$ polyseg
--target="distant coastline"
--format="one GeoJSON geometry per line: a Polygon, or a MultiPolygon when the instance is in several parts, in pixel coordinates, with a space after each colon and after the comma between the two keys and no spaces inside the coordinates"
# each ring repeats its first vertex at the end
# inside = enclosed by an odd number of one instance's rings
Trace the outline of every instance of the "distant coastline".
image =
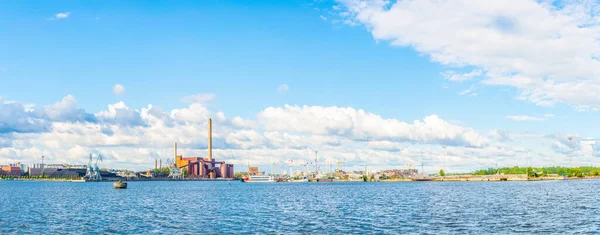
{"type": "MultiPolygon", "coordinates": [[[[600,177],[596,176],[573,177],[559,176],[533,177],[526,177],[528,176],[523,174],[521,175],[499,175],[487,176],[471,175],[449,176],[442,177],[440,176],[425,178],[406,178],[388,179],[371,181],[351,180],[342,179],[322,181],[312,180],[306,183],[344,183],[363,182],[367,183],[372,182],[393,183],[412,182],[489,182],[512,181],[546,181],[569,180],[579,180],[600,179],[600,177]]],[[[0,180],[1,181],[20,181],[43,182],[114,182],[118,180],[133,182],[166,181],[194,181],[217,182],[231,181],[238,182],[238,179],[182,179],[160,178],[137,178],[105,179],[97,181],[85,180],[86,179],[48,178],[43,179],[23,178],[5,178],[0,180]]],[[[288,183],[286,182],[278,182],[281,183],[288,183]]]]}

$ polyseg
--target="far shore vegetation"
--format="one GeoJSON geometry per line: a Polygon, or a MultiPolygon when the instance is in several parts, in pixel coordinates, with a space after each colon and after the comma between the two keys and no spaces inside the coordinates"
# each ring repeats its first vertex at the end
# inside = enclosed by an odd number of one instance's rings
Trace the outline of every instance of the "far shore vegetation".
{"type": "MultiPolygon", "coordinates": [[[[600,176],[600,167],[591,166],[569,167],[554,166],[546,167],[525,167],[513,166],[515,167],[510,167],[492,168],[477,170],[471,173],[457,174],[451,174],[454,175],[493,175],[500,174],[509,175],[522,174],[526,174],[530,177],[562,176],[575,177],[596,176],[600,176]]],[[[439,174],[444,174],[442,170],[439,174]]],[[[446,173],[445,175],[451,175],[446,173]]]]}

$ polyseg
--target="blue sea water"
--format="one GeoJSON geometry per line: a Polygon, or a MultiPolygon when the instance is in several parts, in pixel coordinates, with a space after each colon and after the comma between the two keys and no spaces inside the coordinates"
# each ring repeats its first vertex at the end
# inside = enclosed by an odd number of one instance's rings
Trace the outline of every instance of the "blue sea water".
{"type": "Polygon", "coordinates": [[[113,189],[112,183],[62,183],[7,181],[0,181],[0,234],[239,234],[243,233],[260,234],[403,234],[411,233],[428,234],[505,234],[522,233],[561,234],[572,233],[576,234],[600,232],[600,180],[581,180],[577,181],[506,182],[423,182],[401,183],[284,183],[196,182],[129,182],[128,189],[123,190],[113,189]]]}

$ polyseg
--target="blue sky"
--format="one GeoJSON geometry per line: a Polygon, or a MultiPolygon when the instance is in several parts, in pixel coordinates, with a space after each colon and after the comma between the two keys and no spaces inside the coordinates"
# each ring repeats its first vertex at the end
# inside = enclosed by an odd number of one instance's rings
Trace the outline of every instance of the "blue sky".
{"type": "MultiPolygon", "coordinates": [[[[55,103],[69,94],[76,98],[78,107],[93,115],[108,109],[107,105],[122,101],[128,107],[139,111],[151,104],[167,111],[185,108],[190,105],[181,101],[183,97],[196,94],[214,94],[214,100],[203,105],[214,112],[222,111],[226,116],[254,120],[265,108],[289,105],[331,107],[348,107],[409,123],[434,114],[451,124],[474,129],[483,135],[493,130],[501,130],[516,134],[552,135],[559,133],[595,138],[599,129],[593,124],[598,115],[594,109],[599,102],[572,98],[579,91],[561,91],[570,96],[562,96],[554,90],[547,91],[530,85],[516,85],[517,77],[490,85],[489,80],[497,78],[499,73],[532,77],[538,73],[525,70],[528,66],[506,67],[500,62],[486,62],[500,55],[481,52],[481,58],[472,59],[465,55],[479,55],[479,50],[471,51],[464,40],[453,42],[453,33],[440,34],[430,40],[449,41],[442,47],[425,38],[422,32],[398,29],[393,9],[415,10],[409,6],[394,2],[380,9],[377,1],[368,1],[367,7],[357,10],[355,1],[156,1],[152,2],[94,1],[87,2],[67,1],[3,1],[0,5],[0,65],[0,95],[5,100],[41,107],[55,103]],[[459,82],[449,80],[443,73],[451,70],[463,75],[476,70],[483,71],[479,77],[459,82]],[[122,84],[126,90],[122,95],[112,94],[114,84],[122,84]],[[529,116],[538,121],[514,121],[508,116],[529,116]],[[552,100],[552,105],[539,104],[538,97],[552,100]],[[277,88],[285,84],[289,90],[281,92],[277,88]],[[377,9],[374,14],[364,9],[377,9]],[[446,61],[435,58],[442,54],[446,61]],[[60,12],[68,17],[59,18],[60,12]],[[467,46],[457,47],[461,42],[467,46]]],[[[555,80],[558,84],[575,77],[574,84],[597,79],[593,71],[566,77],[562,72],[542,74],[539,81],[555,80]]],[[[506,147],[551,150],[549,146],[536,146],[541,140],[526,139],[507,142],[506,147]]],[[[512,6],[515,12],[537,8],[570,16],[571,13],[540,4],[536,6],[512,6]]],[[[528,59],[518,55],[518,49],[501,57],[516,61],[528,59]]],[[[535,69],[553,64],[530,58],[535,69]]],[[[507,17],[509,25],[520,25],[520,19],[507,17]]],[[[514,37],[528,39],[530,35],[522,34],[514,37]]],[[[590,27],[592,36],[598,27],[590,27]]],[[[493,43],[479,42],[494,48],[493,43]]],[[[479,32],[478,39],[487,37],[479,32]]],[[[269,128],[257,127],[259,132],[269,128]]],[[[593,46],[590,53],[599,51],[593,46]]]]}

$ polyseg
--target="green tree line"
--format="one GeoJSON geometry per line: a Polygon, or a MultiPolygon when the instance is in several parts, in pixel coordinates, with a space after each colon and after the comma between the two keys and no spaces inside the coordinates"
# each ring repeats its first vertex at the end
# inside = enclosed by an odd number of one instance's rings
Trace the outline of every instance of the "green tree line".
{"type": "Polygon", "coordinates": [[[474,175],[483,175],[506,174],[506,175],[513,174],[526,174],[530,177],[538,177],[552,175],[566,176],[573,177],[596,176],[600,176],[600,167],[589,166],[571,167],[552,166],[550,167],[521,167],[515,166],[513,167],[491,168],[478,170],[471,173],[474,175]]]}

